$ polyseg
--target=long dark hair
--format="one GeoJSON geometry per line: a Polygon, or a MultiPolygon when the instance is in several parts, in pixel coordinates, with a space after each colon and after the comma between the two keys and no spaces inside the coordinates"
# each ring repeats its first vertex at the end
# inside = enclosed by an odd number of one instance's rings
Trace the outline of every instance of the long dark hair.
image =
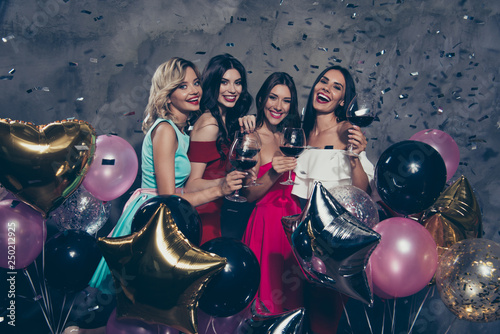
{"type": "Polygon", "coordinates": [[[296,87],[292,77],[288,74],[283,72],[274,72],[264,81],[256,96],[256,106],[257,110],[256,121],[256,128],[260,128],[263,124],[265,117],[264,109],[271,90],[277,85],[284,85],[288,87],[290,91],[291,97],[290,109],[288,115],[277,125],[277,130],[280,131],[285,127],[300,127],[300,118],[298,110],[298,100],[296,87]]]}
{"type": "Polygon", "coordinates": [[[311,89],[306,106],[303,122],[303,128],[307,138],[309,138],[310,133],[314,127],[316,120],[316,111],[313,107],[314,95],[314,90],[316,86],[321,79],[328,71],[332,70],[336,70],[340,71],[344,78],[346,86],[345,89],[344,102],[344,106],[339,105],[334,112],[337,118],[338,123],[346,120],[346,109],[349,103],[353,98],[356,94],[355,84],[353,79],[351,75],[348,70],[343,67],[336,65],[327,68],[320,73],[316,79],[311,89]]]}
{"type": "Polygon", "coordinates": [[[223,145],[229,146],[233,138],[231,137],[239,128],[238,118],[247,114],[253,101],[252,97],[248,91],[248,87],[245,68],[238,60],[231,55],[226,53],[226,54],[217,55],[210,59],[205,68],[201,77],[203,94],[201,101],[201,110],[205,111],[208,110],[216,120],[219,128],[218,137],[216,141],[217,149],[223,160],[225,158],[225,154],[222,149],[223,145]],[[239,72],[241,79],[242,91],[234,107],[226,111],[225,126],[219,109],[218,100],[221,82],[224,74],[231,69],[235,69],[239,72]]]}

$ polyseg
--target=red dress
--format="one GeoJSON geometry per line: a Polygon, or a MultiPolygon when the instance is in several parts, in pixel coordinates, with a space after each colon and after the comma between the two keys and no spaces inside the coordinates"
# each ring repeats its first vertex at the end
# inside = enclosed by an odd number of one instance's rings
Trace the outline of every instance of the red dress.
{"type": "MultiPolygon", "coordinates": [[[[266,195],[257,202],[248,223],[243,240],[255,254],[259,261],[261,273],[261,280],[258,294],[258,298],[272,314],[276,314],[303,306],[302,297],[302,290],[303,274],[293,254],[292,249],[284,231],[281,221],[281,217],[297,214],[301,212],[297,198],[291,195],[292,186],[283,185],[279,184],[288,178],[288,173],[284,173],[269,190],[266,195]]],[[[271,162],[260,167],[258,177],[262,176],[272,167],[271,162]]]]}
{"type": "MultiPolygon", "coordinates": [[[[222,160],[220,155],[217,149],[215,141],[206,142],[196,141],[191,141],[189,146],[188,157],[191,162],[205,163],[207,164],[202,178],[208,180],[221,178],[226,176],[226,160],[222,160]]],[[[201,244],[215,238],[221,237],[220,217],[223,198],[218,198],[220,199],[195,207],[200,216],[202,223],[202,237],[201,244]]],[[[222,144],[222,149],[227,157],[228,151],[228,147],[222,144]]]]}

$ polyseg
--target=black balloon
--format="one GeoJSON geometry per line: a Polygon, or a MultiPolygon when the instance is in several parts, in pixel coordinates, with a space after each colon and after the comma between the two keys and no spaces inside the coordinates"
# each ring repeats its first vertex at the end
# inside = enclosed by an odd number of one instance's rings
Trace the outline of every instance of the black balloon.
{"type": "Polygon", "coordinates": [[[131,226],[131,234],[143,228],[158,208],[161,203],[165,204],[171,212],[171,216],[179,229],[182,233],[193,245],[198,246],[200,245],[202,235],[201,220],[199,215],[195,208],[186,200],[181,197],[174,195],[159,195],[148,200],[142,204],[134,216],[131,226]]]}
{"type": "Polygon", "coordinates": [[[425,143],[417,141],[408,140],[395,143],[382,153],[377,163],[375,171],[376,188],[384,203],[396,212],[404,215],[408,215],[418,213],[426,209],[434,203],[439,196],[445,185],[447,173],[445,163],[439,152],[431,146],[425,143]]]}
{"type": "Polygon", "coordinates": [[[258,261],[252,250],[246,245],[237,239],[222,237],[208,241],[199,248],[208,252],[227,258],[227,263],[222,271],[215,275],[208,284],[199,301],[199,306],[202,311],[209,315],[216,317],[225,317],[233,315],[241,311],[248,306],[255,296],[260,283],[260,269],[258,261]]]}
{"type": "Polygon", "coordinates": [[[55,235],[48,240],[45,246],[45,260],[44,273],[48,285],[66,292],[77,292],[87,287],[89,282],[93,275],[101,258],[101,253],[94,237],[83,231],[79,230],[66,230],[55,235]]]}

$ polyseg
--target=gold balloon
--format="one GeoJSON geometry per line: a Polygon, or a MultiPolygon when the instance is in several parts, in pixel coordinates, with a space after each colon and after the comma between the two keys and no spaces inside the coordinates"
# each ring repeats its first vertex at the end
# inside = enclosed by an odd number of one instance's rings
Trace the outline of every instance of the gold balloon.
{"type": "Polygon", "coordinates": [[[476,322],[487,322],[499,320],[500,316],[499,292],[500,288],[500,244],[484,239],[475,238],[462,240],[456,243],[442,255],[436,273],[436,285],[443,302],[458,318],[476,322]]]}
{"type": "Polygon", "coordinates": [[[41,213],[45,217],[53,210],[63,203],[80,185],[91,164],[95,151],[96,135],[95,130],[86,122],[77,120],[59,121],[44,125],[36,126],[30,123],[5,119],[0,119],[0,183],[9,191],[22,201],[41,213]]]}
{"type": "Polygon", "coordinates": [[[188,240],[179,230],[172,217],[171,212],[165,204],[161,203],[144,227],[131,235],[117,238],[99,238],[98,243],[105,259],[111,271],[117,293],[117,318],[135,318],[152,323],[159,323],[167,325],[187,333],[197,333],[197,315],[198,301],[205,286],[214,275],[224,268],[226,264],[226,259],[192,246],[188,240]]]}
{"type": "Polygon", "coordinates": [[[480,209],[472,188],[466,178],[463,176],[444,191],[431,207],[425,211],[421,218],[421,222],[434,238],[438,247],[441,252],[447,249],[458,241],[471,238],[477,238],[482,236],[482,222],[480,209]]]}

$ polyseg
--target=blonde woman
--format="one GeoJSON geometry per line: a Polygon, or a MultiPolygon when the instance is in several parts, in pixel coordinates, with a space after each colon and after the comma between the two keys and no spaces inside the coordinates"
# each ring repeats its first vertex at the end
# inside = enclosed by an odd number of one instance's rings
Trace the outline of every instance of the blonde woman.
{"type": "MultiPolygon", "coordinates": [[[[142,181],[141,188],[137,189],[125,205],[124,211],[111,234],[111,238],[130,234],[132,220],[135,213],[145,201],[159,195],[171,195],[175,194],[190,202],[195,207],[215,200],[241,188],[245,173],[236,171],[229,173],[221,183],[189,193],[182,190],[191,172],[191,165],[187,155],[189,144],[189,136],[183,131],[192,112],[198,111],[202,93],[199,71],[192,62],[175,57],[160,65],[153,76],[149,99],[143,123],[143,129],[145,136],[142,147],[142,181]]],[[[89,285],[98,288],[103,292],[114,293],[110,272],[104,260],[102,259],[89,285]]]]}

